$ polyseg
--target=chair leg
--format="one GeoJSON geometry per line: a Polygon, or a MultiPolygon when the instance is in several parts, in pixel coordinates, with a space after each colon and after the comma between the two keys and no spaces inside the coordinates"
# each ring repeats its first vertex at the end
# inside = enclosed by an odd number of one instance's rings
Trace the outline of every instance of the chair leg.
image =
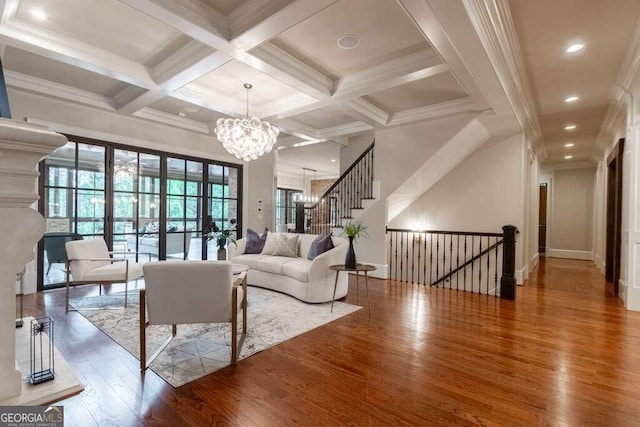
{"type": "Polygon", "coordinates": [[[146,318],[145,314],[146,304],[146,294],[143,288],[140,292],[139,304],[140,318],[140,367],[143,372],[146,370],[146,318]]]}
{"type": "Polygon", "coordinates": [[[46,275],[48,275],[50,271],[52,264],[53,263],[49,263],[48,266],[46,273],[46,275]]]}
{"type": "Polygon", "coordinates": [[[238,317],[237,294],[237,288],[234,287],[232,295],[232,312],[231,343],[231,361],[232,365],[236,365],[238,357],[237,344],[237,327],[238,317]]]}
{"type": "Polygon", "coordinates": [[[127,307],[127,303],[128,287],[128,282],[125,282],[125,293],[124,306],[125,310],[127,307]]]}
{"type": "Polygon", "coordinates": [[[246,275],[244,279],[243,294],[243,321],[242,332],[243,336],[246,334],[247,330],[247,298],[246,275]]]}
{"type": "Polygon", "coordinates": [[[69,288],[70,272],[70,268],[69,261],[67,261],[66,267],[66,297],[65,312],[67,312],[68,314],[69,308],[69,288]]]}

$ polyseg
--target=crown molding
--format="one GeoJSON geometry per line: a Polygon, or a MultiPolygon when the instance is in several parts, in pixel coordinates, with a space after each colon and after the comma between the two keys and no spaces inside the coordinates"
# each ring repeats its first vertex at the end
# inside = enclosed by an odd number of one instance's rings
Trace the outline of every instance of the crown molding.
{"type": "Polygon", "coordinates": [[[371,126],[375,127],[386,126],[388,122],[389,117],[388,113],[362,98],[356,98],[343,102],[343,105],[350,110],[346,113],[358,120],[362,121],[371,126]]]}
{"type": "Polygon", "coordinates": [[[343,77],[336,84],[336,89],[333,95],[333,99],[348,99],[383,90],[450,71],[450,67],[441,60],[433,48],[419,51],[372,67],[366,70],[343,77]]]}
{"type": "Polygon", "coordinates": [[[540,167],[541,171],[569,170],[572,169],[596,169],[599,165],[594,161],[588,161],[582,161],[559,163],[554,163],[542,164],[540,167]]]}
{"type": "Polygon", "coordinates": [[[161,124],[168,125],[191,131],[209,135],[209,126],[205,123],[200,122],[183,117],[146,107],[132,114],[135,117],[141,118],[153,121],[161,124]]]}
{"type": "Polygon", "coordinates": [[[263,63],[261,67],[257,67],[262,71],[267,71],[280,81],[293,87],[317,99],[323,99],[331,96],[334,85],[334,81],[328,77],[279,48],[271,43],[266,42],[251,51],[252,55],[263,63]],[[266,66],[268,70],[263,69],[266,66]]]}
{"type": "Polygon", "coordinates": [[[77,103],[110,111],[115,111],[115,105],[111,98],[90,92],[23,74],[5,69],[4,74],[7,86],[48,96],[70,101],[77,103]]]}
{"type": "MultiPolygon", "coordinates": [[[[636,22],[633,33],[621,65],[618,75],[609,95],[610,103],[597,138],[592,155],[593,159],[600,160],[606,156],[615,143],[615,134],[616,130],[623,126],[625,120],[630,116],[631,121],[636,121],[635,101],[633,93],[635,89],[640,81],[640,17],[636,22]]],[[[627,125],[632,125],[635,123],[631,122],[627,125]]]]}
{"type": "Polygon", "coordinates": [[[474,100],[469,97],[459,99],[403,111],[392,115],[388,123],[389,126],[405,125],[413,122],[417,122],[450,115],[471,112],[478,112],[479,108],[474,100]]]}
{"type": "Polygon", "coordinates": [[[542,142],[542,133],[535,104],[515,29],[507,0],[463,0],[463,4],[481,42],[498,77],[508,99],[520,124],[532,143],[537,158],[542,159],[548,156],[542,142]]]}
{"type": "Polygon", "coordinates": [[[357,121],[355,122],[349,123],[342,125],[321,129],[318,133],[319,138],[327,140],[337,137],[352,136],[363,132],[372,130],[374,128],[368,124],[361,122],[357,121]]]}
{"type": "MultiPolygon", "coordinates": [[[[100,140],[114,142],[137,147],[146,148],[154,150],[161,150],[169,152],[175,152],[176,147],[162,142],[154,141],[107,132],[99,131],[82,127],[74,126],[51,121],[43,120],[32,117],[25,117],[26,123],[42,126],[57,132],[68,135],[79,136],[100,140]]],[[[179,152],[182,154],[239,164],[238,159],[233,156],[223,155],[215,153],[181,147],[179,152]]]]}

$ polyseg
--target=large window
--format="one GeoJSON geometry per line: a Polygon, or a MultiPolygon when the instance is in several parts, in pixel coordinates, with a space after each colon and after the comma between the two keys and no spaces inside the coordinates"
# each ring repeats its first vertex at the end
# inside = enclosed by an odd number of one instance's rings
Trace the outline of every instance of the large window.
{"type": "Polygon", "coordinates": [[[149,151],[81,138],[69,137],[69,142],[41,162],[40,189],[44,196],[40,202],[40,212],[46,217],[46,233],[39,247],[39,288],[58,286],[65,281],[66,241],[77,239],[100,238],[106,241],[111,250],[122,252],[131,260],[164,259],[215,259],[217,252],[213,244],[208,244],[202,233],[208,215],[212,216],[218,226],[228,228],[229,219],[235,219],[241,231],[242,218],[240,214],[242,169],[240,165],[222,164],[204,159],[188,158],[173,154],[149,151]]]}

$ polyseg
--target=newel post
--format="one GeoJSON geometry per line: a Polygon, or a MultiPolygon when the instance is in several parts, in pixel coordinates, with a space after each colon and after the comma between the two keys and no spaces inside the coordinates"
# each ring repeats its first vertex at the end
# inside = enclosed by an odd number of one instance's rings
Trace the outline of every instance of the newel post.
{"type": "Polygon", "coordinates": [[[515,300],[515,290],[516,286],[515,271],[516,245],[516,236],[517,228],[512,225],[507,225],[502,227],[503,231],[503,256],[502,275],[500,285],[500,295],[501,299],[515,300]]]}

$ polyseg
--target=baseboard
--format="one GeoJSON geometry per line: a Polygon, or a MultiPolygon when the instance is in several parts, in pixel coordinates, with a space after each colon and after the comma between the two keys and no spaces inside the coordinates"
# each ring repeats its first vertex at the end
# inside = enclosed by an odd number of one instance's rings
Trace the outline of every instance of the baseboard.
{"type": "Polygon", "coordinates": [[[376,267],[376,270],[372,271],[368,273],[368,276],[371,277],[382,279],[388,279],[389,275],[389,265],[387,264],[379,264],[363,261],[364,264],[372,265],[376,267]]]}
{"type": "Polygon", "coordinates": [[[626,306],[627,297],[627,286],[624,280],[620,278],[619,280],[618,287],[618,296],[626,306]]]}
{"type": "Polygon", "coordinates": [[[564,250],[561,249],[548,249],[548,257],[561,258],[582,260],[593,260],[593,252],[591,251],[564,250]]]}
{"type": "Polygon", "coordinates": [[[530,261],[530,271],[533,271],[537,266],[539,262],[539,258],[540,256],[538,252],[536,252],[533,256],[530,261]]]}
{"type": "Polygon", "coordinates": [[[519,285],[523,285],[525,280],[528,276],[528,267],[526,266],[521,269],[515,271],[516,284],[519,285]]]}

